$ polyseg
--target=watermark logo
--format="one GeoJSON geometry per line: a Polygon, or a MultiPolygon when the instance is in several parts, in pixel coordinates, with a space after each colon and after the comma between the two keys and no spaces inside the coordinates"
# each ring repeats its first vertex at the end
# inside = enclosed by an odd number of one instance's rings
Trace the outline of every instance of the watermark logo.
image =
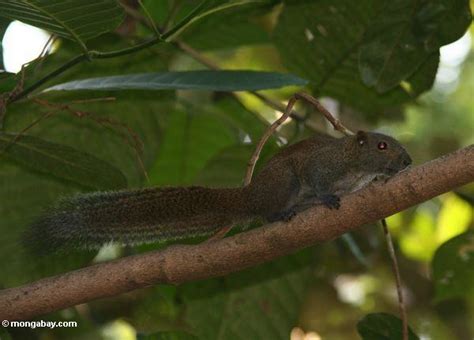
{"type": "Polygon", "coordinates": [[[2,326],[6,328],[6,327],[17,328],[29,328],[33,329],[38,328],[51,328],[49,329],[58,328],[73,328],[77,327],[77,321],[47,321],[43,320],[27,321],[16,321],[2,320],[2,326]]]}

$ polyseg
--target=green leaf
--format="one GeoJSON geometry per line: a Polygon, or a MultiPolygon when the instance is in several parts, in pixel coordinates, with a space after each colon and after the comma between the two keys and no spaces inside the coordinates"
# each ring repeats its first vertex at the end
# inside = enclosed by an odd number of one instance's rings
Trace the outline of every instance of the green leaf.
{"type": "Polygon", "coordinates": [[[1,95],[14,89],[16,84],[18,80],[17,79],[16,74],[7,72],[0,72],[0,95],[1,95]]]}
{"type": "Polygon", "coordinates": [[[170,6],[171,4],[167,1],[146,0],[142,0],[142,4],[150,15],[152,20],[159,26],[163,25],[166,19],[169,14],[170,6]]]}
{"type": "Polygon", "coordinates": [[[398,0],[388,2],[387,4],[365,32],[362,44],[359,49],[359,69],[363,82],[370,87],[374,87],[380,93],[384,93],[397,86],[415,72],[422,63],[435,51],[441,46],[460,38],[471,22],[469,6],[466,0],[447,1],[439,0],[419,3],[411,0],[398,0]],[[446,18],[459,18],[448,27],[443,24],[446,18]]]}
{"type": "Polygon", "coordinates": [[[67,146],[49,142],[33,136],[12,134],[0,134],[0,149],[11,158],[25,166],[27,166],[44,173],[53,175],[59,178],[69,180],[82,185],[98,189],[112,189],[125,188],[127,184],[125,177],[120,171],[108,163],[89,154],[79,151],[67,146]]]}
{"type": "Polygon", "coordinates": [[[432,266],[433,278],[435,286],[435,300],[438,301],[456,297],[472,296],[474,293],[474,273],[472,269],[474,268],[474,231],[470,230],[449,240],[439,247],[436,252],[433,259],[432,266]]]}
{"type": "Polygon", "coordinates": [[[77,80],[53,86],[42,92],[55,91],[88,90],[123,90],[127,89],[144,90],[198,90],[221,91],[241,91],[270,89],[293,85],[305,85],[306,81],[293,75],[270,72],[244,71],[189,71],[134,74],[77,80]]]}
{"type": "Polygon", "coordinates": [[[469,0],[437,0],[435,1],[426,1],[421,3],[417,11],[414,24],[412,29],[415,31],[416,37],[424,43],[426,47],[439,47],[450,43],[460,38],[466,31],[472,21],[472,17],[469,0]]]}
{"type": "Polygon", "coordinates": [[[241,186],[243,182],[245,175],[247,164],[255,148],[250,145],[234,145],[220,151],[210,160],[199,174],[196,180],[199,184],[217,187],[241,186]]]}
{"type": "MultiPolygon", "coordinates": [[[[384,313],[372,313],[366,315],[363,319],[358,322],[357,327],[358,332],[363,340],[393,340],[402,339],[402,321],[398,318],[390,314],[384,313]]],[[[420,339],[409,327],[409,334],[408,338],[412,340],[420,339]]]]}
{"type": "Polygon", "coordinates": [[[4,70],[5,69],[3,61],[3,46],[2,42],[3,42],[4,35],[7,29],[10,24],[10,20],[3,18],[0,17],[0,76],[3,69],[4,70]]]}
{"type": "Polygon", "coordinates": [[[363,0],[359,1],[341,0],[336,2],[328,0],[315,1],[287,2],[279,18],[273,37],[275,43],[282,57],[283,62],[291,73],[307,78],[316,95],[323,95],[332,97],[365,113],[379,114],[383,111],[414,99],[421,93],[431,88],[435,73],[437,63],[431,60],[438,56],[430,56],[430,61],[424,62],[431,67],[419,66],[409,79],[405,79],[406,86],[398,86],[382,95],[373,88],[367,87],[361,80],[359,70],[359,47],[363,42],[365,32],[369,29],[380,13],[383,2],[376,0],[363,0]]]}
{"type": "Polygon", "coordinates": [[[417,71],[404,82],[404,90],[414,98],[416,98],[419,94],[432,87],[434,83],[440,59],[440,55],[439,51],[435,51],[421,64],[417,71]]]}
{"type": "Polygon", "coordinates": [[[222,119],[217,116],[210,114],[204,114],[199,111],[191,112],[175,111],[170,115],[158,156],[150,172],[150,182],[154,185],[189,185],[193,183],[197,173],[205,166],[206,162],[222,149],[230,145],[237,143],[237,134],[231,130],[227,123],[222,119]]]}
{"type": "Polygon", "coordinates": [[[212,3],[215,2],[219,3],[219,1],[202,1],[200,6],[203,10],[198,9],[194,11],[194,13],[191,12],[191,17],[183,18],[182,24],[178,23],[173,29],[172,27],[173,34],[169,35],[167,39],[171,40],[176,37],[189,27],[202,19],[215,13],[235,7],[260,2],[262,2],[258,0],[236,0],[230,1],[217,5],[212,3]]]}
{"type": "Polygon", "coordinates": [[[308,284],[311,279],[311,249],[306,249],[297,253],[266,264],[255,267],[226,277],[198,282],[189,283],[179,287],[178,291],[186,309],[184,321],[192,328],[192,332],[202,339],[288,339],[292,328],[295,326],[308,284]]]}
{"type": "MultiPolygon", "coordinates": [[[[232,126],[240,130],[241,134],[248,134],[252,143],[256,144],[268,127],[269,123],[261,117],[259,117],[258,113],[248,110],[242,103],[238,101],[232,96],[228,94],[225,94],[214,100],[212,106],[208,108],[209,110],[217,115],[223,116],[231,122],[232,126]]],[[[271,138],[267,143],[268,144],[274,142],[271,138]]]]}
{"type": "Polygon", "coordinates": [[[221,11],[216,15],[209,16],[205,20],[201,20],[194,24],[180,35],[180,39],[198,50],[220,50],[240,46],[245,46],[269,43],[270,39],[269,32],[259,24],[263,16],[268,13],[272,5],[269,1],[258,1],[249,3],[244,6],[231,7],[221,11]]]}
{"type": "MultiPolygon", "coordinates": [[[[218,187],[241,186],[245,176],[248,163],[255,149],[255,145],[234,145],[227,148],[223,149],[212,158],[209,161],[196,178],[196,182],[203,185],[218,187]]],[[[260,155],[260,157],[256,165],[256,169],[254,176],[258,171],[274,153],[278,151],[276,143],[268,142],[264,147],[260,155]]]]}
{"type": "Polygon", "coordinates": [[[0,0],[0,16],[19,21],[47,30],[61,37],[73,40],[82,46],[84,50],[87,50],[84,44],[85,41],[103,33],[115,29],[122,20],[124,12],[116,0],[71,0],[67,1],[59,0],[0,0]]]}

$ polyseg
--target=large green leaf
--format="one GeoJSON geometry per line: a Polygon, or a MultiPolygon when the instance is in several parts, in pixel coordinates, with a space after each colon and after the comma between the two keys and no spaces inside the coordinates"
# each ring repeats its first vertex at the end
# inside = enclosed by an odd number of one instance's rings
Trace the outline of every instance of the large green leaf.
{"type": "MultiPolygon", "coordinates": [[[[357,323],[357,329],[359,334],[363,340],[402,340],[402,323],[400,319],[390,314],[384,313],[372,313],[367,315],[357,323]]],[[[420,338],[409,328],[408,340],[416,340],[420,338]]]]}
{"type": "Polygon", "coordinates": [[[214,279],[186,284],[177,289],[185,307],[185,320],[199,339],[288,339],[292,328],[295,326],[311,275],[311,248],[290,256],[220,279],[214,279]]]}
{"type": "Polygon", "coordinates": [[[306,81],[293,75],[270,72],[244,71],[190,71],[174,72],[131,74],[127,75],[85,79],[65,83],[53,86],[42,92],[55,91],[88,90],[122,90],[126,89],[157,90],[199,90],[222,91],[235,91],[258,90],[277,88],[292,85],[305,85],[306,81]]]}
{"type": "Polygon", "coordinates": [[[460,38],[466,31],[472,21],[472,16],[469,0],[434,0],[426,1],[420,3],[416,11],[415,23],[412,27],[418,39],[422,40],[426,48],[436,48],[450,43],[460,38]]]}
{"type": "Polygon", "coordinates": [[[0,16],[19,21],[47,30],[61,37],[74,40],[85,48],[84,42],[100,34],[114,29],[121,21],[123,17],[123,11],[116,0],[71,0],[67,1],[61,0],[0,0],[0,16]]]}
{"type": "Polygon", "coordinates": [[[367,29],[362,44],[359,49],[359,68],[363,82],[370,87],[374,87],[378,92],[383,93],[397,86],[417,70],[419,66],[435,51],[441,46],[460,38],[470,24],[471,20],[468,0],[461,0],[451,1],[439,0],[419,3],[411,0],[396,0],[388,2],[381,12],[367,29]],[[448,25],[445,20],[450,20],[448,25]]]}
{"type": "Polygon", "coordinates": [[[435,286],[435,299],[439,301],[451,298],[474,295],[474,231],[470,230],[449,240],[438,248],[434,256],[432,266],[433,278],[435,286]]]}
{"type": "Polygon", "coordinates": [[[164,134],[159,154],[150,172],[150,180],[153,185],[188,185],[192,184],[197,173],[203,168],[207,161],[215,155],[220,150],[230,145],[237,143],[237,135],[223,119],[211,114],[204,114],[198,111],[193,112],[188,111],[176,111],[171,114],[168,120],[166,130],[164,134]]]}
{"type": "Polygon", "coordinates": [[[112,189],[125,188],[127,184],[125,177],[119,170],[108,163],[89,154],[77,150],[68,146],[49,142],[34,136],[12,134],[0,134],[0,148],[1,152],[18,162],[35,170],[61,178],[72,181],[78,184],[96,189],[112,189]]]}
{"type": "Polygon", "coordinates": [[[377,0],[368,0],[356,1],[344,0],[338,1],[323,0],[315,2],[310,1],[286,2],[274,32],[274,40],[286,67],[293,73],[309,80],[312,87],[317,95],[325,95],[333,97],[346,104],[365,112],[372,113],[379,112],[384,109],[394,107],[411,100],[422,92],[428,90],[432,85],[437,67],[438,57],[436,51],[402,84],[383,94],[379,94],[375,89],[367,87],[360,78],[358,63],[359,47],[364,41],[364,35],[380,13],[384,1],[377,0]]]}
{"type": "Polygon", "coordinates": [[[217,13],[195,23],[180,36],[181,39],[191,46],[200,50],[218,49],[220,50],[232,47],[253,45],[271,42],[269,34],[259,22],[260,18],[267,13],[275,1],[266,1],[254,1],[241,6],[229,7],[217,13]]]}

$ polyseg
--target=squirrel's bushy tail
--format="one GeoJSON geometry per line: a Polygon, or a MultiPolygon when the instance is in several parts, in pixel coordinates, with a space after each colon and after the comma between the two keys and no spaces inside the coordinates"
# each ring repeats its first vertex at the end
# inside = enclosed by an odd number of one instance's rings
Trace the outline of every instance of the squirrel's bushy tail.
{"type": "Polygon", "coordinates": [[[61,200],[54,206],[43,214],[27,231],[24,238],[27,247],[36,252],[47,253],[62,249],[80,248],[95,249],[112,242],[125,245],[139,244],[211,234],[221,228],[249,218],[242,206],[245,202],[243,190],[239,188],[231,189],[216,189],[200,187],[180,187],[178,188],[158,188],[129,191],[100,192],[78,195],[61,200]]]}

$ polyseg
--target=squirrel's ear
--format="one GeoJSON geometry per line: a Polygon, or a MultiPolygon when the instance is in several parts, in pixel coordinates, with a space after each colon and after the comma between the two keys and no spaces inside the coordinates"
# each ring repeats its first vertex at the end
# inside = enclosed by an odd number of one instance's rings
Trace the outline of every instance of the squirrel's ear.
{"type": "Polygon", "coordinates": [[[358,131],[356,135],[356,138],[359,145],[362,146],[366,144],[368,139],[367,133],[363,131],[358,131]]]}

